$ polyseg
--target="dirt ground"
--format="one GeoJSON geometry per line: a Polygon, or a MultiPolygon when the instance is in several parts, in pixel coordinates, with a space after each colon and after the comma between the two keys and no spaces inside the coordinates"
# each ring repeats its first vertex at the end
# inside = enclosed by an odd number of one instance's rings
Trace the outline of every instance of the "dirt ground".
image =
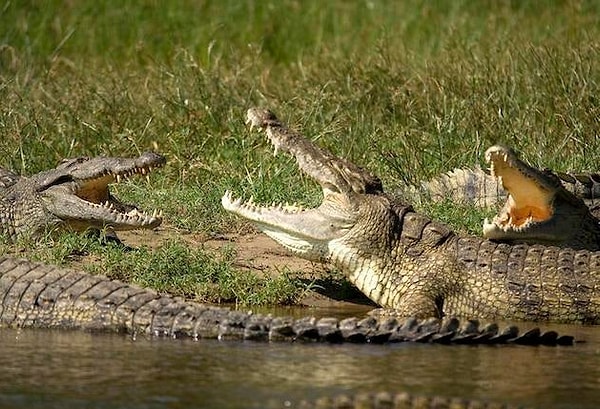
{"type": "Polygon", "coordinates": [[[164,225],[151,231],[142,230],[119,232],[119,238],[128,246],[133,247],[146,246],[150,248],[156,248],[170,238],[176,237],[184,241],[193,247],[199,247],[208,252],[214,252],[216,256],[226,245],[235,250],[236,258],[233,267],[244,270],[249,270],[263,274],[280,274],[285,270],[296,273],[303,280],[307,282],[314,282],[313,290],[306,291],[298,302],[302,306],[330,309],[342,309],[352,311],[357,313],[366,312],[376,306],[356,289],[341,289],[337,285],[322,278],[332,276],[326,265],[308,261],[293,255],[266,235],[253,231],[242,233],[233,233],[216,236],[210,236],[178,230],[172,227],[164,225]]]}

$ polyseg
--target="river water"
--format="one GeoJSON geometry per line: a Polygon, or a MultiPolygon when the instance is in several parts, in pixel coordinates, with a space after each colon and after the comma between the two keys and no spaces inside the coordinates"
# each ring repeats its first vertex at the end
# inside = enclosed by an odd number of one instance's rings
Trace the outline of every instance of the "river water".
{"type": "MultiPolygon", "coordinates": [[[[196,341],[122,336],[114,334],[94,334],[77,331],[0,329],[0,408],[238,408],[295,407],[299,401],[337,394],[385,390],[473,398],[519,404],[542,408],[600,408],[600,327],[547,326],[543,329],[556,329],[586,342],[570,347],[487,346],[483,347],[409,344],[381,345],[332,345],[297,343],[268,343],[204,340],[196,341]]],[[[534,326],[525,324],[522,329],[534,326]]]]}

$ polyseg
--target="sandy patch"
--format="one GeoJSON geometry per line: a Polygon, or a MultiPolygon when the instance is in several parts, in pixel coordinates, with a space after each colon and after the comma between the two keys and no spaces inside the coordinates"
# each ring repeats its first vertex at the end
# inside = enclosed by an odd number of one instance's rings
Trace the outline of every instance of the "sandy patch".
{"type": "Polygon", "coordinates": [[[183,231],[167,226],[162,226],[152,231],[144,230],[124,232],[119,232],[120,239],[129,246],[133,247],[146,246],[150,248],[157,248],[168,239],[177,238],[182,240],[192,247],[200,247],[209,252],[214,252],[216,256],[225,247],[234,249],[236,256],[234,266],[239,269],[250,270],[264,274],[280,274],[284,271],[291,272],[307,283],[313,283],[313,290],[307,291],[299,301],[299,304],[312,307],[356,310],[358,312],[367,311],[375,306],[355,288],[347,288],[341,289],[337,283],[327,280],[331,273],[326,265],[308,261],[293,255],[264,234],[254,232],[242,234],[234,233],[216,236],[211,236],[183,231]]]}

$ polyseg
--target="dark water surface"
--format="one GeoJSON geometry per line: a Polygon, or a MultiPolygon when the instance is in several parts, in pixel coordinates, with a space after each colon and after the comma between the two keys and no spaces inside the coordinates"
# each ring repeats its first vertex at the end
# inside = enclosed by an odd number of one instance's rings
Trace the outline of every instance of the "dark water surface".
{"type": "Polygon", "coordinates": [[[531,405],[538,408],[600,408],[600,327],[560,326],[542,326],[571,334],[586,342],[570,347],[528,347],[520,346],[480,347],[401,344],[391,345],[339,345],[205,341],[136,338],[111,334],[93,334],[75,331],[0,329],[0,408],[229,408],[294,407],[297,401],[335,394],[386,390],[473,398],[531,405]]]}

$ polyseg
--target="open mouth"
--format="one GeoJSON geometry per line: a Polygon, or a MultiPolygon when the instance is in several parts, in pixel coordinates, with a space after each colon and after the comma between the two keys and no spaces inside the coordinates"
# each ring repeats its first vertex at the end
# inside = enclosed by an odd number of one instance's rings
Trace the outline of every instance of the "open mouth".
{"type": "Polygon", "coordinates": [[[118,230],[123,230],[141,228],[154,228],[162,223],[162,211],[156,210],[146,212],[131,204],[123,203],[110,192],[110,185],[123,182],[134,176],[145,176],[149,180],[149,174],[156,168],[163,167],[166,161],[162,156],[149,152],[135,159],[115,158],[80,158],[61,165],[63,169],[67,169],[65,180],[66,184],[59,179],[55,184],[46,190],[46,194],[52,195],[51,209],[54,214],[69,223],[72,228],[78,229],[93,226],[110,226],[118,230]]]}
{"type": "MultiPolygon", "coordinates": [[[[280,230],[286,230],[285,225],[290,224],[290,232],[297,233],[298,227],[296,222],[299,214],[305,212],[305,208],[296,204],[292,205],[273,202],[270,206],[267,206],[255,203],[252,197],[246,201],[241,198],[235,198],[232,192],[227,190],[222,198],[222,206],[229,211],[251,220],[262,230],[271,230],[271,227],[276,227],[280,230]]],[[[272,121],[276,123],[278,119],[269,111],[264,111],[260,117],[256,117],[254,121],[250,110],[245,123],[250,126],[250,132],[256,127],[259,131],[265,130],[272,121]]],[[[279,148],[277,143],[273,143],[274,151],[274,156],[276,156],[279,148]]]]}
{"type": "Polygon", "coordinates": [[[112,214],[112,218],[119,224],[124,224],[141,225],[145,226],[154,225],[158,226],[162,221],[162,210],[155,209],[150,212],[146,212],[133,205],[122,202],[110,193],[110,185],[123,182],[135,175],[146,175],[151,169],[145,171],[139,170],[128,172],[128,174],[113,174],[106,175],[98,179],[91,179],[78,183],[75,195],[89,205],[96,206],[112,214]]]}
{"type": "Polygon", "coordinates": [[[296,204],[275,204],[264,206],[256,204],[252,199],[245,201],[239,198],[234,198],[231,192],[227,191],[222,198],[222,205],[225,209],[251,221],[262,231],[290,250],[304,255],[313,254],[316,259],[325,252],[326,243],[338,237],[351,227],[356,217],[356,210],[348,205],[345,192],[353,189],[344,178],[343,171],[350,173],[347,166],[343,168],[342,163],[337,166],[333,156],[315,145],[301,135],[287,128],[270,111],[255,108],[248,110],[247,123],[253,128],[266,131],[266,135],[277,153],[279,151],[286,152],[296,159],[299,169],[319,183],[323,192],[323,201],[317,208],[305,208],[296,204]]]}
{"type": "Polygon", "coordinates": [[[485,159],[490,165],[490,173],[499,179],[508,193],[508,198],[506,204],[490,223],[487,218],[484,222],[484,236],[491,238],[501,230],[505,232],[512,231],[521,231],[535,224],[550,220],[554,213],[553,202],[557,187],[553,180],[542,172],[529,166],[519,159],[511,148],[496,145],[488,149],[485,154],[485,159]]]}

